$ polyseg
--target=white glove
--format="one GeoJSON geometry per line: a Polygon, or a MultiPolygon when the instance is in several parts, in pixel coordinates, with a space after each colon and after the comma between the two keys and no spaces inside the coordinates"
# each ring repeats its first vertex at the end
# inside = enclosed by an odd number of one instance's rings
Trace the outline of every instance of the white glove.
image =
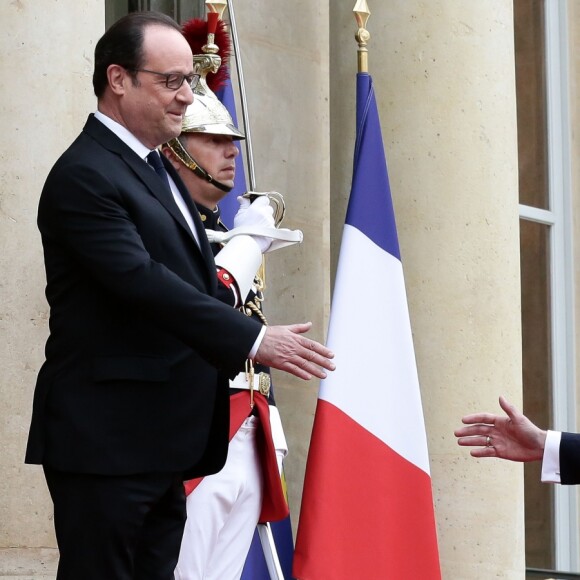
{"type": "MultiPolygon", "coordinates": [[[[234,218],[233,224],[234,228],[258,226],[271,228],[275,227],[273,215],[273,209],[266,196],[261,196],[251,203],[249,199],[240,196],[236,199],[240,205],[240,207],[234,218]]],[[[263,254],[271,247],[272,239],[261,236],[252,236],[254,240],[258,245],[263,254]]]]}

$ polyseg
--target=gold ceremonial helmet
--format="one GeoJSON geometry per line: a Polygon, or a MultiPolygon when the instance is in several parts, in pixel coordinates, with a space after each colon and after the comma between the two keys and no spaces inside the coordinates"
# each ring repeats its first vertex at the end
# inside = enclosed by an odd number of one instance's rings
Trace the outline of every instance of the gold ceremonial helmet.
{"type": "MultiPolygon", "coordinates": [[[[227,64],[222,65],[222,57],[217,53],[221,50],[214,41],[216,34],[220,37],[220,43],[228,46],[230,42],[225,23],[209,13],[208,22],[198,19],[194,19],[184,24],[183,33],[194,52],[193,60],[194,72],[200,74],[199,82],[193,90],[194,96],[194,102],[187,108],[182,124],[182,133],[200,133],[231,136],[233,140],[245,139],[245,135],[236,128],[230,114],[227,109],[219,100],[208,84],[208,75],[211,74],[214,87],[228,78],[227,64]],[[200,41],[203,43],[207,38],[207,42],[201,48],[202,54],[196,54],[200,41]]],[[[197,163],[187,151],[179,137],[169,141],[167,145],[183,163],[197,175],[213,184],[221,190],[228,192],[231,188],[214,179],[210,174],[197,163]]]]}
{"type": "Polygon", "coordinates": [[[205,55],[193,55],[194,70],[200,74],[200,79],[194,90],[194,101],[187,109],[182,125],[182,132],[189,133],[204,133],[230,136],[236,140],[245,139],[245,135],[234,126],[232,118],[226,107],[222,104],[207,84],[207,72],[218,72],[221,62],[219,55],[205,55]]]}

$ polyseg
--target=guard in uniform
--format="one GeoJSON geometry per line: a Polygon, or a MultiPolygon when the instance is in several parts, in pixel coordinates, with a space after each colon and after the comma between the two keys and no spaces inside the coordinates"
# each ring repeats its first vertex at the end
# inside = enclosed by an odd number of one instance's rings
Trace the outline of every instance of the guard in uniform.
{"type": "MultiPolygon", "coordinates": [[[[230,381],[230,441],[227,460],[223,469],[217,474],[185,482],[187,498],[187,518],[175,580],[234,580],[240,578],[257,522],[283,520],[289,513],[280,478],[283,457],[287,454],[287,446],[280,418],[270,387],[270,370],[249,360],[234,380],[230,381]]],[[[235,142],[246,137],[234,126],[231,116],[215,95],[208,84],[208,73],[216,73],[221,64],[213,38],[209,37],[202,54],[194,54],[194,63],[201,77],[194,94],[194,101],[184,117],[181,136],[164,145],[162,150],[183,179],[197,207],[211,243],[216,233],[225,233],[227,229],[220,219],[218,203],[234,186],[235,160],[239,152],[235,142]]],[[[267,322],[262,310],[263,282],[258,272],[262,263],[262,253],[271,249],[272,240],[264,236],[237,235],[226,244],[212,243],[220,286],[220,298],[263,324],[267,322]]],[[[268,195],[251,193],[239,198],[240,209],[234,219],[233,234],[237,229],[274,228],[275,222],[268,195]]],[[[184,33],[192,47],[199,46],[200,33],[207,37],[206,21],[195,20],[185,24],[184,33]]],[[[227,34],[221,20],[218,24],[218,36],[227,34]]]]}

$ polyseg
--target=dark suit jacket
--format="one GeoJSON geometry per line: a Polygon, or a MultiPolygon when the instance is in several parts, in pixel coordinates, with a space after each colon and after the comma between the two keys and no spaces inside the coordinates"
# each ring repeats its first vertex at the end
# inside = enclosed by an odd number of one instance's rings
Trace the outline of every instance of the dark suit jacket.
{"type": "MultiPolygon", "coordinates": [[[[46,360],[38,375],[26,459],[27,463],[42,463],[63,471],[120,475],[160,471],[184,471],[186,478],[216,472],[223,466],[227,451],[229,413],[227,377],[237,374],[260,331],[259,324],[216,299],[216,274],[212,254],[201,221],[190,201],[190,208],[201,242],[201,252],[167,188],[147,164],[99,121],[90,116],[84,130],[51,170],[39,201],[38,223],[43,243],[47,281],[46,295],[50,306],[50,336],[46,345],[46,360]]],[[[167,162],[166,167],[189,202],[185,187],[167,162]]]]}
{"type": "Polygon", "coordinates": [[[575,484],[580,484],[580,434],[563,432],[562,434],[559,452],[560,456],[560,471],[561,483],[570,485],[575,484]]]}

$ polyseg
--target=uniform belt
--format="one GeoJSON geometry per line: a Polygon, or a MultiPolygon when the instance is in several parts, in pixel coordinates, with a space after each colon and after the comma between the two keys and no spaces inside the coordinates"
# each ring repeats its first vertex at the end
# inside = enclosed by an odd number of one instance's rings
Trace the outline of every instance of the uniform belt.
{"type": "Polygon", "coordinates": [[[230,388],[251,390],[251,387],[255,391],[260,393],[266,397],[269,395],[271,382],[269,374],[264,372],[254,374],[253,381],[253,388],[248,380],[248,376],[245,372],[241,372],[232,380],[230,380],[230,388]]]}

